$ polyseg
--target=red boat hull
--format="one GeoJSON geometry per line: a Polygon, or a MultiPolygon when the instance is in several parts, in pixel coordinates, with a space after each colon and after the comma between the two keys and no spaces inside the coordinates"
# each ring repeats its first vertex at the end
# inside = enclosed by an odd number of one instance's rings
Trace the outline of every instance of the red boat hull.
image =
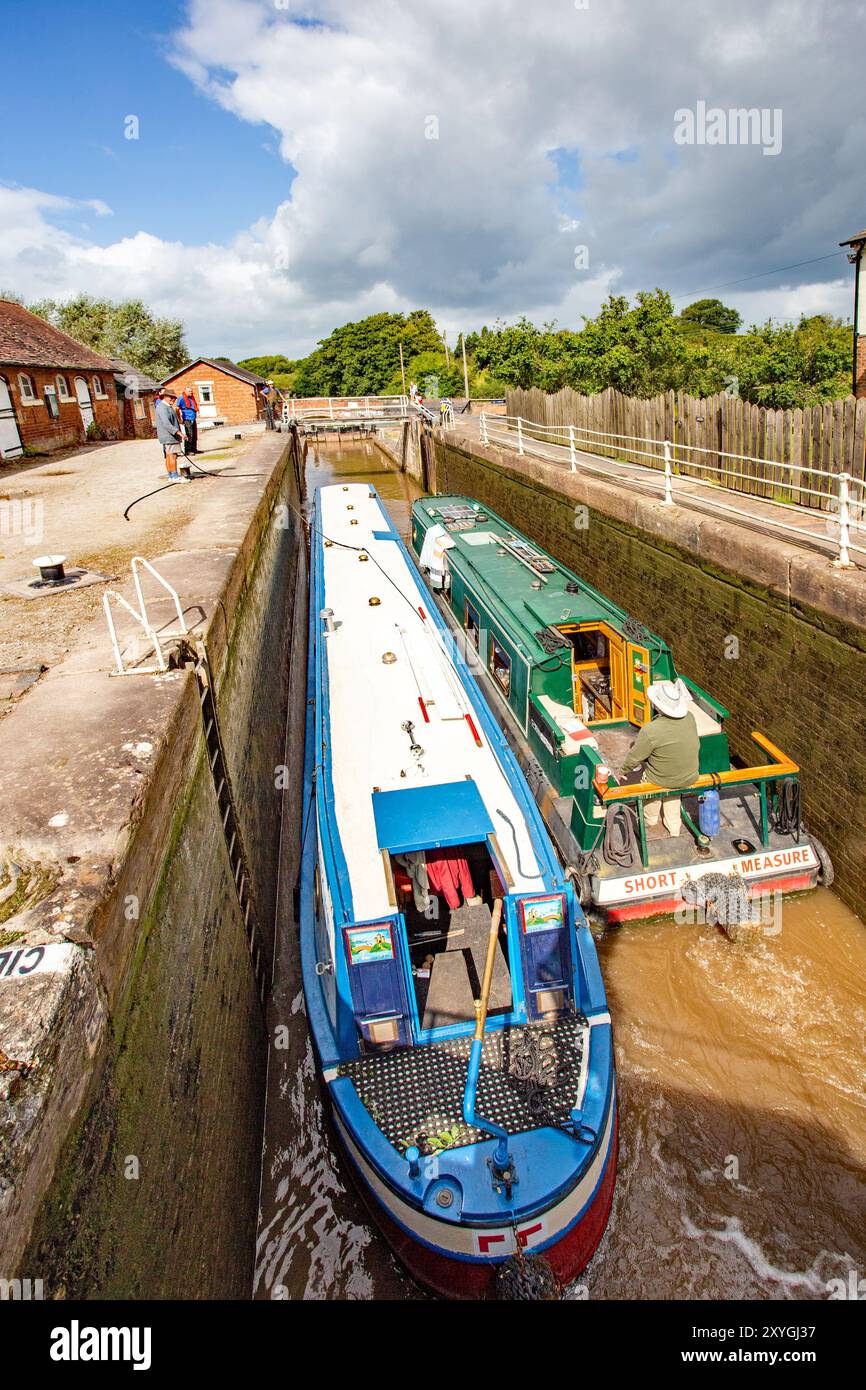
{"type": "MultiPolygon", "coordinates": [[[[374,1221],[400,1261],[419,1284],[440,1297],[461,1300],[484,1300],[496,1297],[496,1261],[479,1262],[450,1258],[420,1243],[389,1217],[362,1182],[358,1181],[354,1165],[349,1164],[361,1196],[374,1221]]],[[[576,1278],[587,1265],[603,1236],[612,1206],[616,1177],[618,1149],[618,1117],[614,1116],[613,1134],[603,1175],[589,1207],[561,1238],[540,1252],[548,1262],[558,1283],[563,1286],[576,1278]]]]}

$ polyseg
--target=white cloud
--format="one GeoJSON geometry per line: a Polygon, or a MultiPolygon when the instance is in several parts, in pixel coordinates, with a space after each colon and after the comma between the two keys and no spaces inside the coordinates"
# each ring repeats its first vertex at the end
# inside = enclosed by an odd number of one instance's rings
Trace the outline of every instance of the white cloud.
{"type": "MultiPolygon", "coordinates": [[[[680,0],[607,0],[580,11],[564,0],[532,5],[510,0],[441,0],[429,7],[390,0],[285,0],[192,0],[183,29],[170,43],[171,58],[204,93],[243,120],[271,127],[287,164],[284,202],[227,245],[185,246],[141,232],[103,248],[56,226],[69,201],[30,190],[0,188],[0,211],[9,234],[0,248],[0,284],[18,284],[25,296],[88,289],[115,295],[140,294],[161,311],[184,317],[193,349],[211,352],[304,351],[337,324],[375,310],[430,306],[443,327],[468,327],[523,313],[575,325],[610,293],[660,285],[679,295],[821,255],[866,220],[860,197],[864,121],[859,111],[859,49],[851,38],[866,9],[862,0],[772,0],[757,12],[752,0],[695,0],[685,23],[680,0]],[[783,151],[769,160],[755,147],[678,147],[673,144],[674,112],[701,99],[710,105],[782,108],[784,115],[783,151]],[[572,151],[581,176],[574,190],[557,187],[553,150],[572,151]],[[575,244],[589,249],[589,267],[575,269],[575,244]],[[426,139],[431,115],[438,119],[438,139],[426,139]]],[[[721,292],[749,320],[822,309],[849,315],[851,293],[844,257],[721,292]]],[[[90,208],[107,215],[106,204],[91,197],[90,208]]]]}

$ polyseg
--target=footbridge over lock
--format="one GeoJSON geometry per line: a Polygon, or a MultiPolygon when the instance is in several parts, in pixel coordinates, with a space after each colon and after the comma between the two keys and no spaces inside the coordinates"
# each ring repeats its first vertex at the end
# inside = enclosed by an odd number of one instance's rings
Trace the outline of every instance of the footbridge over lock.
{"type": "Polygon", "coordinates": [[[301,432],[314,434],[326,431],[346,432],[355,431],[371,432],[386,426],[416,421],[431,424],[439,422],[439,415],[409,395],[390,396],[354,396],[284,399],[281,423],[286,430],[296,425],[301,432]]]}

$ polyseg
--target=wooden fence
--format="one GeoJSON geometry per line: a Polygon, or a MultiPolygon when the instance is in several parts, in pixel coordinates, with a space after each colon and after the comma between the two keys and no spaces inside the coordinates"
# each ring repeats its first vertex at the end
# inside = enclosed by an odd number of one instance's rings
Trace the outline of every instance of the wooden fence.
{"type": "MultiPolygon", "coordinates": [[[[760,407],[722,393],[703,400],[674,390],[651,399],[630,398],[611,388],[592,396],[582,396],[568,388],[551,395],[536,388],[508,392],[506,414],[547,426],[575,426],[575,446],[589,452],[661,469],[663,443],[667,438],[673,446],[674,470],[754,496],[826,509],[834,505],[827,494],[837,493],[833,480],[817,476],[815,469],[832,474],[847,473],[862,484],[866,481],[866,400],[849,396],[826,405],[784,410],[760,407]],[[654,441],[630,446],[627,438],[603,440],[589,431],[654,441]]],[[[852,492],[852,502],[859,503],[865,494],[861,486],[852,492]]],[[[526,434],[533,435],[531,425],[523,425],[526,434]]]]}

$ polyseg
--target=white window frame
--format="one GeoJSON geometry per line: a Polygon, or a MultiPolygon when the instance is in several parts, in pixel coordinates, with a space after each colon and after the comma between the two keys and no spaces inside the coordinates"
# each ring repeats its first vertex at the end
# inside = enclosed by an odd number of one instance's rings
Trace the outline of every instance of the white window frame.
{"type": "Polygon", "coordinates": [[[41,397],[36,394],[34,380],[29,374],[20,372],[17,377],[20,401],[22,405],[39,405],[43,403],[41,397]]]}
{"type": "Polygon", "coordinates": [[[133,397],[134,417],[139,420],[145,420],[145,404],[140,396],[133,397]]]}
{"type": "Polygon", "coordinates": [[[207,381],[196,381],[194,385],[198,403],[200,407],[205,405],[214,406],[216,405],[213,380],[207,381]],[[209,396],[204,395],[207,392],[209,396]]]}
{"type": "Polygon", "coordinates": [[[46,407],[50,419],[57,420],[60,418],[60,411],[56,388],[53,384],[49,383],[44,386],[44,395],[46,399],[46,407]],[[53,398],[53,410],[49,402],[50,398],[53,398]]]}
{"type": "Polygon", "coordinates": [[[74,396],[70,393],[67,379],[62,375],[57,375],[55,379],[58,401],[67,403],[74,400],[74,396]]]}
{"type": "Polygon", "coordinates": [[[92,378],[92,384],[94,397],[98,399],[107,399],[107,394],[103,388],[102,377],[95,375],[92,378]]]}

